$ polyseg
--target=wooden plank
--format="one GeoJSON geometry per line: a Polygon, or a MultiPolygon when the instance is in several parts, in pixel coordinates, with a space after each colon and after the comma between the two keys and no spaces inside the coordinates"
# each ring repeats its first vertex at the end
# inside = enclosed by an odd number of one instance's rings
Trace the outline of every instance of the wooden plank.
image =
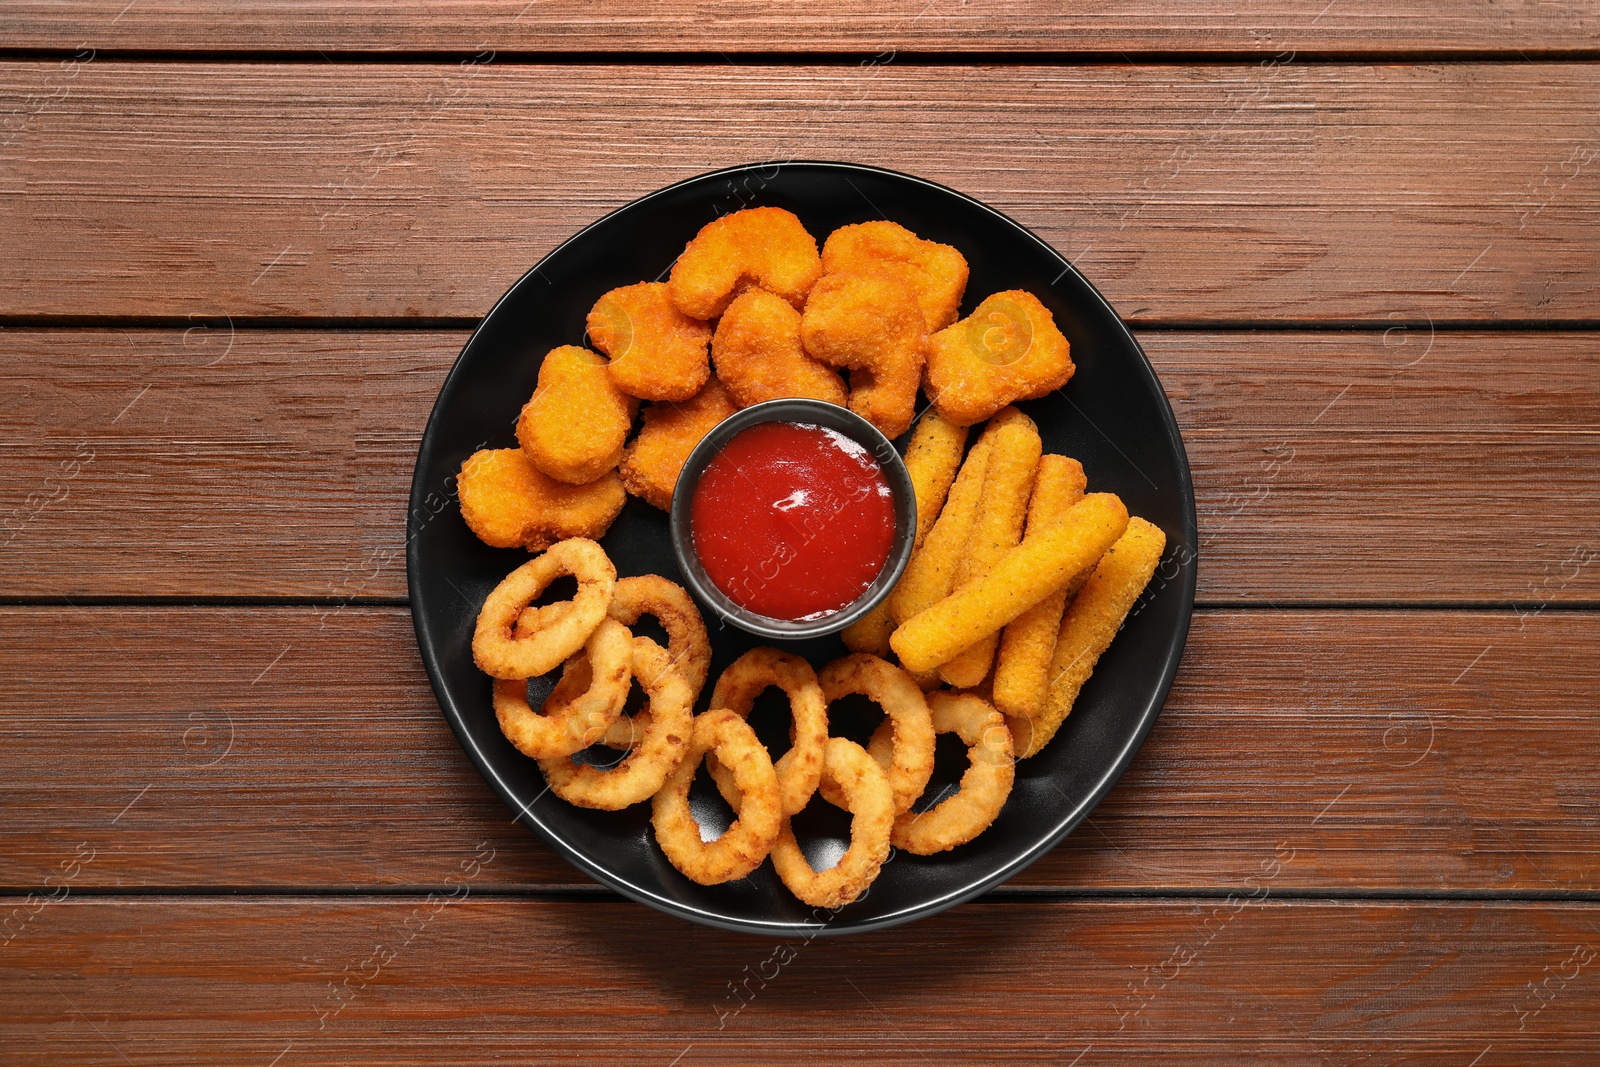
{"type": "MultiPolygon", "coordinates": [[[[1600,672],[1600,613],[1203,611],[1197,614],[1180,676],[1158,725],[1130,771],[1086,825],[1013,884],[1074,889],[1212,890],[1248,886],[1275,857],[1286,859],[1273,884],[1298,891],[1580,892],[1592,890],[1600,870],[1600,771],[1592,758],[1600,739],[1592,698],[1600,672]]],[[[378,887],[440,884],[482,845],[499,856],[482,883],[501,887],[587,884],[520,826],[476,774],[440,715],[418,662],[408,615],[401,609],[88,608],[0,609],[0,808],[0,886],[36,887],[80,850],[95,857],[74,879],[78,887],[378,887]]]]}
{"type": "Polygon", "coordinates": [[[1462,6],[1449,0],[1423,0],[1398,10],[1377,0],[1348,0],[1329,7],[1324,0],[1251,0],[1245,3],[1111,0],[1083,10],[1030,0],[1002,0],[979,9],[915,0],[843,4],[801,0],[778,10],[755,4],[719,5],[715,10],[676,0],[623,5],[556,0],[467,0],[451,4],[447,18],[420,2],[260,0],[225,5],[215,0],[147,0],[125,9],[119,0],[16,0],[0,20],[0,34],[12,47],[228,50],[298,50],[705,51],[1054,51],[1106,53],[1172,50],[1200,53],[1273,52],[1296,49],[1368,54],[1449,49],[1507,53],[1593,47],[1600,21],[1591,7],[1576,1],[1462,6]]]}
{"type": "Polygon", "coordinates": [[[53,60],[0,64],[0,113],[10,113],[0,165],[0,316],[478,316],[529,266],[585,222],[664,184],[731,163],[828,157],[876,163],[948,184],[1011,214],[1071,257],[1133,322],[1273,320],[1319,322],[1600,318],[1600,231],[1588,224],[1600,203],[1593,101],[1600,92],[1600,68],[1590,64],[1311,65],[1275,62],[1207,66],[527,66],[468,61],[447,66],[89,62],[64,71],[53,60]]]}
{"type": "Polygon", "coordinates": [[[1594,974],[1600,908],[1591,904],[1291,902],[1263,899],[974,904],[909,927],[847,938],[775,941],[709,932],[631,904],[475,899],[466,880],[460,898],[67,900],[50,906],[8,947],[0,978],[11,1063],[137,1064],[460,1063],[814,1064],[822,1058],[891,1064],[1241,1062],[1306,1063],[1399,1062],[1444,1067],[1587,1063],[1600,1035],[1600,985],[1594,974]]]}
{"type": "MultiPolygon", "coordinates": [[[[466,334],[232,330],[225,325],[188,330],[7,330],[0,339],[0,585],[10,596],[214,596],[405,597],[402,521],[415,451],[436,391],[466,334]]],[[[1513,601],[1530,606],[1600,599],[1600,356],[1589,334],[1431,333],[1427,329],[1386,333],[1148,333],[1141,336],[1178,414],[1194,469],[1201,531],[1200,597],[1205,601],[1513,601]]],[[[1091,471],[1091,477],[1137,477],[1136,472],[1091,471]]]]}

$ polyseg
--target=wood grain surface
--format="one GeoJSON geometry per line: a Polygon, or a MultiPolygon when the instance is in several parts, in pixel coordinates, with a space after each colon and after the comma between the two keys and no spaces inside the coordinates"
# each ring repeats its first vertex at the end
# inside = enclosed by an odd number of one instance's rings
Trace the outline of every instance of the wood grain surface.
{"type": "Polygon", "coordinates": [[[1210,66],[535,66],[478,62],[390,65],[151,63],[93,60],[70,68],[35,61],[0,64],[0,114],[7,115],[0,160],[0,316],[477,317],[531,264],[586,222],[664,184],[724,165],[774,159],[827,158],[881,164],[950,185],[1018,219],[1075,261],[1133,323],[1213,321],[1421,324],[1429,320],[1591,322],[1600,316],[1600,178],[1593,102],[1600,93],[1600,66],[1581,63],[1325,65],[1268,62],[1210,66]]]}
{"type": "MultiPolygon", "coordinates": [[[[181,330],[4,330],[0,336],[0,586],[9,597],[288,596],[338,600],[405,597],[404,513],[416,448],[440,383],[467,335],[463,332],[285,331],[234,329],[224,322],[181,330]]],[[[1355,333],[1143,333],[1142,341],[1174,406],[1194,470],[1201,528],[1201,602],[1436,602],[1593,603],[1600,594],[1600,353],[1589,334],[1442,333],[1419,327],[1355,333]]],[[[1136,470],[1106,470],[1091,478],[1138,478],[1136,470]]]]}
{"type": "Polygon", "coordinates": [[[0,11],[0,1063],[26,1064],[795,1064],[840,1063],[1593,1065],[1600,1045],[1600,720],[1600,123],[1600,9],[1580,0],[1285,0],[824,4],[587,4],[571,0],[13,0],[0,11]],[[793,158],[871,162],[948,184],[1018,219],[1072,260],[1137,330],[1177,414],[1197,484],[1200,608],[1169,703],[1135,763],[1093,815],[1040,862],[988,897],[898,930],[782,943],[709,931],[620,900],[574,871],[516,823],[453,739],[422,672],[404,599],[403,512],[415,450],[438,386],[474,323],[521,273],[584,224],[651,190],[722,165],[793,158]]]}
{"type": "Polygon", "coordinates": [[[1397,52],[1463,50],[1525,59],[1527,52],[1595,49],[1600,21],[1592,7],[1577,0],[1518,0],[1493,4],[1464,4],[1451,0],[1421,0],[1399,7],[1376,0],[1243,0],[1115,0],[1079,7],[1020,0],[975,5],[923,0],[844,4],[797,0],[780,8],[745,2],[710,6],[672,0],[627,4],[553,0],[456,0],[445,7],[413,0],[391,3],[374,0],[247,0],[144,0],[124,7],[124,0],[12,0],[0,16],[0,35],[10,47],[123,49],[396,51],[439,50],[772,52],[777,51],[971,51],[1107,53],[1173,50],[1194,53],[1274,53],[1293,49],[1383,55],[1397,52]]]}
{"type": "Polygon", "coordinates": [[[509,1063],[812,1064],[816,1062],[1098,1064],[1174,1062],[1396,1063],[1439,1065],[1586,1064],[1600,1034],[1600,984],[1594,973],[1600,907],[1593,904],[1290,902],[1273,900],[1271,885],[1229,899],[979,903],[903,928],[848,938],[777,941],[714,934],[626,903],[485,899],[465,876],[449,895],[392,899],[65,900],[48,906],[6,948],[0,981],[16,1063],[133,1064],[509,1063]]]}
{"type": "MultiPolygon", "coordinates": [[[[1588,612],[1202,611],[1196,616],[1183,668],[1159,723],[1129,773],[1083,827],[1011,885],[1056,889],[1174,891],[1240,887],[1279,849],[1295,853],[1273,884],[1295,892],[1586,893],[1600,876],[1600,771],[1592,757],[1600,739],[1591,699],[1600,667],[1600,615],[1588,612]]],[[[408,613],[394,608],[59,608],[0,609],[0,728],[8,742],[0,748],[0,886],[38,886],[82,845],[97,856],[73,882],[79,887],[356,888],[439,885],[484,842],[500,856],[483,884],[512,887],[588,884],[520,825],[478,776],[439,713],[416,653],[408,613]]]]}

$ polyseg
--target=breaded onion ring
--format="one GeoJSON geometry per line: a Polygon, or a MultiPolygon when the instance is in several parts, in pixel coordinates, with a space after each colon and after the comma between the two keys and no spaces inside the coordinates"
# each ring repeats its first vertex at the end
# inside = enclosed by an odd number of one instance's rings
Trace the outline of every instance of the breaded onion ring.
{"type": "Polygon", "coordinates": [[[743,718],[726,709],[714,709],[695,717],[687,753],[652,800],[652,822],[658,844],[674,867],[698,884],[713,885],[744,877],[760,865],[772,848],[782,823],[778,777],[768,754],[743,718]],[[716,840],[705,843],[689,805],[688,794],[701,758],[714,751],[723,767],[732,775],[741,797],[735,822],[716,840]]]}
{"type": "Polygon", "coordinates": [[[683,676],[691,689],[690,705],[696,701],[706,681],[712,654],[709,638],[701,614],[691,596],[679,585],[660,575],[650,574],[619,579],[608,611],[610,617],[630,627],[643,615],[654,616],[669,637],[668,651],[672,666],[683,676]]]}
{"type": "Polygon", "coordinates": [[[627,696],[631,674],[632,636],[624,625],[611,619],[602,619],[583,650],[567,660],[561,678],[542,708],[542,714],[533,712],[527,700],[526,680],[495,680],[493,706],[502,732],[521,753],[537,760],[569,756],[596,742],[621,714],[627,696]]]}
{"type": "MultiPolygon", "coordinates": [[[[578,764],[566,757],[539,761],[552,792],[576,806],[615,811],[653,797],[682,759],[688,745],[692,720],[687,682],[671,667],[668,653],[649,638],[635,637],[633,641],[632,671],[649,698],[648,715],[628,756],[615,766],[607,768],[578,764]]],[[[631,729],[644,713],[628,721],[631,729]]]]}
{"type": "MultiPolygon", "coordinates": [[[[969,748],[969,764],[961,780],[958,792],[922,813],[905,811],[895,818],[891,843],[916,855],[932,855],[972,840],[993,823],[1008,797],[1014,781],[1013,739],[1003,716],[979,695],[938,692],[927,695],[935,733],[956,733],[969,748]]],[[[888,734],[874,734],[868,750],[882,765],[891,757],[888,734]]]]}
{"type": "Polygon", "coordinates": [[[822,872],[813,871],[797,842],[788,819],[784,820],[770,854],[775,868],[786,887],[802,902],[816,907],[839,908],[857,899],[872,883],[888,855],[894,815],[894,796],[887,776],[877,762],[858,745],[843,738],[830,738],[826,744],[823,778],[827,791],[839,795],[841,805],[852,814],[850,846],[835,866],[822,872]]]}
{"type": "Polygon", "coordinates": [[[471,648],[477,665],[492,677],[513,680],[530,678],[549,673],[584,645],[606,614],[616,585],[615,567],[600,546],[591,540],[575,538],[559,542],[510,573],[487,597],[477,619],[471,648]],[[578,590],[565,613],[551,613],[552,624],[518,637],[512,631],[524,609],[557,577],[564,574],[577,578],[578,590]]]}
{"type": "MultiPolygon", "coordinates": [[[[824,749],[828,736],[827,703],[815,672],[806,659],[768,647],[758,647],[742,655],[723,672],[714,687],[710,707],[730,710],[747,720],[756,697],[771,685],[783,689],[789,700],[792,718],[790,749],[775,763],[783,799],[783,814],[789,815],[804,809],[816,789],[822,773],[824,749]]],[[[708,767],[725,799],[737,808],[737,791],[728,788],[735,784],[721,771],[719,758],[708,760],[708,767]]]]}
{"type": "MultiPolygon", "coordinates": [[[[927,702],[916,681],[904,670],[878,657],[857,653],[833,661],[819,673],[819,679],[825,700],[830,704],[847,694],[855,693],[867,696],[883,709],[892,723],[893,753],[888,769],[888,779],[893,791],[896,814],[907,811],[924,790],[933,772],[935,735],[927,702]]],[[[838,806],[847,806],[825,781],[821,787],[824,798],[838,806]]]]}

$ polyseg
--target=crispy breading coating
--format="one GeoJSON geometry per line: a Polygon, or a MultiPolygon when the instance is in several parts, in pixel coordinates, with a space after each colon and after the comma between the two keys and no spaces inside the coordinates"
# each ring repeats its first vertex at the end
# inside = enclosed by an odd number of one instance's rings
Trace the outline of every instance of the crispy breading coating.
{"type": "MultiPolygon", "coordinates": [[[[1083,571],[1062,588],[1035,605],[1005,628],[1001,639],[994,672],[993,695],[995,706],[1006,715],[1032,717],[1042,712],[1048,688],[1050,663],[1066,604],[1091,572],[1083,571]]],[[[1087,484],[1083,469],[1077,460],[1057,455],[1042,456],[1028,510],[1027,532],[1033,534],[1082,499],[1087,484]]]]}
{"type": "Polygon", "coordinates": [[[895,813],[892,790],[884,770],[859,745],[842,738],[830,738],[825,749],[824,780],[837,802],[852,814],[849,847],[833,866],[819,872],[812,869],[793,832],[790,820],[785,818],[771,850],[772,865],[786,887],[802,902],[820,908],[839,909],[859,898],[873,882],[890,854],[890,837],[895,813]]]}
{"type": "Polygon", "coordinates": [[[897,223],[879,220],[838,228],[826,239],[821,255],[823,273],[858,272],[887,274],[899,277],[910,286],[923,312],[929,333],[944,329],[956,320],[968,277],[968,264],[960,252],[951,246],[923,239],[897,223]]]}
{"type": "MultiPolygon", "coordinates": [[[[936,734],[955,733],[968,748],[968,764],[957,791],[923,812],[907,811],[897,815],[891,837],[894,846],[918,855],[933,855],[971,841],[991,825],[1006,802],[1014,782],[1013,739],[1001,713],[976,694],[939,691],[927,697],[936,734]]],[[[889,738],[881,729],[873,735],[867,751],[883,766],[890,756],[889,738]]]]}
{"type": "Polygon", "coordinates": [[[813,287],[801,319],[801,342],[808,355],[832,366],[849,368],[850,386],[848,406],[880,430],[886,437],[895,438],[906,432],[912,421],[928,343],[925,319],[910,287],[899,278],[888,274],[828,273],[813,287]]]}
{"type": "MultiPolygon", "coordinates": [[[[958,566],[952,588],[958,589],[985,576],[1000,558],[1020,541],[1042,448],[1040,436],[1032,419],[1010,406],[991,419],[982,436],[994,438],[981,496],[982,504],[958,566]]],[[[1000,635],[991,633],[939,667],[940,676],[954,688],[970,688],[979,685],[989,673],[1000,635]]]]}
{"type": "Polygon", "coordinates": [[[715,885],[747,876],[765,860],[778,836],[783,819],[779,781],[768,752],[745,721],[730,710],[715,707],[694,718],[687,752],[652,799],[651,823],[658,844],[673,866],[693,881],[703,885],[715,885]],[[740,796],[736,820],[718,838],[706,841],[691,809],[689,792],[701,761],[713,752],[737,785],[740,796]]]}
{"type": "MultiPolygon", "coordinates": [[[[967,455],[950,489],[944,506],[921,546],[913,555],[895,588],[888,598],[891,613],[898,623],[903,623],[948,595],[953,585],[957,569],[974,524],[993,441],[992,437],[981,436],[967,455]]],[[[937,685],[937,676],[930,680],[924,677],[917,679],[927,689],[937,685]]]]}
{"type": "Polygon", "coordinates": [[[848,399],[844,381],[834,369],[806,355],[800,340],[801,313],[779,297],[760,289],[745,291],[728,306],[717,327],[711,346],[716,374],[740,408],[781,397],[807,397],[844,405],[848,399]]]}
{"type": "Polygon", "coordinates": [[[987,635],[995,633],[1086,568],[1093,565],[1122,534],[1129,521],[1125,507],[1114,494],[1092,493],[1056,520],[1006,553],[986,575],[963,586],[935,605],[906,621],[891,636],[891,647],[907,670],[921,671],[942,664],[987,635]]]}
{"type": "Polygon", "coordinates": [[[1106,552],[1065,612],[1050,669],[1051,682],[1044,712],[1033,718],[1008,717],[1018,758],[1035,755],[1051,740],[1071,711],[1079,693],[1153,575],[1166,544],[1165,532],[1145,520],[1134,516],[1128,523],[1125,532],[1106,552]]]}
{"type": "Polygon", "coordinates": [[[613,382],[624,394],[647,400],[682,401],[694,396],[705,383],[710,374],[708,348],[712,332],[709,324],[682,314],[672,302],[666,283],[640,283],[611,290],[600,297],[587,315],[587,332],[593,346],[611,359],[608,368],[613,382]]]}
{"type": "Polygon", "coordinates": [[[684,314],[704,321],[722,315],[737,293],[755,286],[781,297],[795,308],[801,307],[822,269],[816,242],[793,213],[775,206],[745,209],[717,218],[703,227],[674,264],[668,282],[673,301],[684,314]]]}
{"type": "Polygon", "coordinates": [[[521,546],[531,551],[542,551],[557,541],[578,537],[599,540],[620,512],[626,498],[621,479],[613,471],[586,485],[572,485],[554,480],[533,467],[520,448],[478,451],[466,460],[456,483],[463,518],[478,537],[494,547],[507,548],[521,546]]]}
{"type": "Polygon", "coordinates": [[[592,482],[618,464],[638,401],[620,391],[613,383],[603,357],[577,346],[562,346],[549,351],[540,367],[536,391],[522,410],[516,426],[517,439],[532,464],[548,476],[574,485],[592,482]]]}
{"type": "MultiPolygon", "coordinates": [[[[928,411],[917,424],[906,451],[905,463],[913,488],[917,506],[917,525],[913,551],[920,550],[928,533],[939,516],[961,463],[968,430],[948,423],[934,411],[928,411]]],[[[864,617],[841,632],[842,640],[851,651],[886,656],[890,652],[888,639],[896,625],[886,597],[864,617]]]]}
{"type": "Polygon", "coordinates": [[[675,484],[689,453],[712,428],[736,411],[737,407],[720,381],[713,376],[694,397],[682,402],[649,404],[644,407],[640,432],[626,448],[621,463],[621,479],[627,491],[664,510],[670,509],[675,484]]]}
{"type": "Polygon", "coordinates": [[[1031,293],[1015,289],[988,296],[970,316],[931,336],[924,383],[934,406],[950,421],[965,426],[986,419],[1004,406],[1018,400],[1041,397],[1067,383],[1074,371],[1067,340],[1056,326],[1048,309],[1031,293]]]}

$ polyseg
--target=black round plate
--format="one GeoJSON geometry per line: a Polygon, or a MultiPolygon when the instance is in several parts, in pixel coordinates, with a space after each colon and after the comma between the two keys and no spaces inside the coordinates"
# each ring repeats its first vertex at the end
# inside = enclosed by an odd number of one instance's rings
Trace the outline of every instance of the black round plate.
{"type": "MultiPolygon", "coordinates": [[[[420,650],[442,710],[480,772],[524,822],[578,869],[629,897],[687,919],[733,930],[769,934],[862,932],[934,914],[1008,879],[1045,853],[1089,813],[1128,766],[1159,713],[1181,658],[1192,608],[1197,545],[1193,496],[1186,455],[1166,396],[1140,347],[1104,299],[1063,257],[1020,225],[971,198],[927,181],[875,168],[826,161],[742,166],[702,175],[643,197],[588,226],[538,263],[498,302],[469,340],[440,391],[420,447],[410,499],[407,554],[410,601],[420,650]],[[790,896],[767,861],[747,879],[707,888],[677,873],[653,841],[647,803],[617,813],[579,809],[548,793],[539,768],[504,740],[491,709],[490,682],[474,664],[469,644],[480,605],[497,582],[528,557],[523,551],[488,548],[468,530],[453,499],[454,475],[473,450],[514,446],[513,421],[534,388],[542,355],[554,346],[583,342],[589,306],[609,288],[665,276],[676,256],[708,220],[742,207],[767,205],[792,209],[819,241],[837,226],[888,217],[926,238],[958,247],[972,267],[962,314],[991,292],[1021,287],[1040,297],[1070,341],[1077,372],[1064,390],[1020,406],[1038,423],[1046,450],[1080,459],[1092,490],[1117,492],[1131,510],[1167,532],[1168,552],[1157,577],[1094,672],[1063,729],[1041,754],[1018,764],[1015,788],[998,820],[976,840],[933,858],[896,852],[865,896],[836,913],[812,909],[790,896]]],[[[682,582],[669,541],[667,514],[632,498],[602,542],[622,575],[657,573],[682,582]]],[[[814,864],[840,854],[848,834],[848,817],[818,801],[796,818],[796,830],[814,864]]],[[[714,651],[711,678],[759,639],[724,625],[706,610],[714,651]]],[[[841,701],[832,716],[834,732],[865,740],[871,714],[841,701]]],[[[958,779],[964,757],[941,742],[938,768],[927,798],[958,779]]],[[[787,744],[781,710],[759,706],[751,720],[770,745],[787,744]]],[[[819,666],[847,651],[835,635],[791,646],[819,666]]],[[[713,825],[730,817],[701,781],[694,798],[697,815],[713,825]]]]}

